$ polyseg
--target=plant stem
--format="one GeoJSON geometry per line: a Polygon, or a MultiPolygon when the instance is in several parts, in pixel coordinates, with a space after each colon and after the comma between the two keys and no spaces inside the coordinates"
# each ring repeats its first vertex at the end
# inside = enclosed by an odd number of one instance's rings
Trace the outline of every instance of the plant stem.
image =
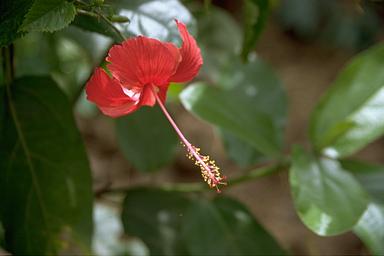
{"type": "MultiPolygon", "coordinates": [[[[235,186],[261,178],[287,169],[289,165],[289,161],[283,161],[273,164],[267,165],[251,170],[246,173],[230,179],[228,179],[227,189],[228,188],[235,186]]],[[[166,191],[187,193],[194,192],[205,192],[211,189],[202,182],[190,182],[188,183],[165,183],[165,184],[150,186],[158,189],[166,191]]],[[[96,191],[96,194],[99,195],[106,193],[124,193],[132,187],[127,188],[103,188],[102,191],[96,191]]],[[[137,187],[144,186],[142,185],[138,185],[137,187]]]]}
{"type": "Polygon", "coordinates": [[[117,35],[120,39],[120,42],[124,41],[126,39],[125,37],[116,26],[112,23],[110,19],[109,19],[101,12],[96,10],[90,5],[80,0],[75,0],[75,2],[84,8],[88,9],[90,10],[85,10],[80,7],[80,9],[77,9],[77,12],[81,14],[89,16],[103,19],[111,28],[117,35]]]}
{"type": "MultiPolygon", "coordinates": [[[[288,165],[278,163],[275,164],[254,169],[248,172],[247,173],[228,180],[227,188],[231,187],[252,181],[259,178],[267,176],[272,174],[286,169],[288,165]]],[[[194,182],[192,183],[165,184],[159,186],[160,189],[168,191],[183,192],[200,192],[210,189],[201,182],[194,182]]]]}
{"type": "Polygon", "coordinates": [[[126,41],[125,40],[126,38],[125,37],[120,31],[106,16],[100,12],[96,11],[95,13],[99,15],[99,17],[105,21],[111,28],[112,29],[113,29],[120,39],[121,40],[120,42],[126,41]]]}
{"type": "Polygon", "coordinates": [[[7,47],[3,47],[2,50],[3,61],[4,81],[6,86],[9,87],[12,82],[14,79],[14,65],[13,61],[14,49],[14,45],[12,44],[7,47]]]}

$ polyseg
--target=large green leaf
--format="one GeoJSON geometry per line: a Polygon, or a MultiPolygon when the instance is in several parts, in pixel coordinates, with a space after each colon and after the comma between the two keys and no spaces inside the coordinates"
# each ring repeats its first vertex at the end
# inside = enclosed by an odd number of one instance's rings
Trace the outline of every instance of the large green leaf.
{"type": "Polygon", "coordinates": [[[9,44],[14,40],[25,33],[17,32],[24,19],[24,17],[33,3],[33,0],[2,0],[0,6],[0,47],[5,46],[9,44]]]}
{"type": "Polygon", "coordinates": [[[153,189],[142,188],[129,191],[126,196],[123,205],[122,219],[125,232],[129,235],[137,236],[142,239],[149,248],[151,255],[188,255],[182,242],[180,234],[181,224],[185,214],[185,210],[189,202],[185,195],[153,189]]]}
{"type": "Polygon", "coordinates": [[[184,194],[168,192],[162,190],[142,188],[128,191],[124,202],[122,215],[125,232],[129,235],[139,236],[148,246],[152,255],[272,255],[282,255],[283,252],[274,240],[256,221],[248,210],[240,203],[232,199],[221,196],[213,201],[200,197],[188,197],[184,194]]]}
{"type": "Polygon", "coordinates": [[[384,166],[367,163],[361,161],[351,160],[342,160],[341,163],[343,168],[353,173],[354,175],[359,181],[365,190],[372,196],[373,200],[376,200],[381,203],[384,203],[384,166]]]}
{"type": "Polygon", "coordinates": [[[35,0],[31,8],[25,17],[24,21],[19,29],[21,31],[42,31],[51,32],[62,29],[71,23],[75,17],[76,13],[76,9],[73,3],[68,2],[65,0],[35,0]]]}
{"type": "Polygon", "coordinates": [[[293,153],[292,166],[290,170],[290,183],[293,198],[298,215],[307,227],[319,235],[333,235],[341,233],[351,229],[358,221],[368,205],[367,195],[351,174],[342,169],[339,163],[335,160],[323,158],[317,158],[311,155],[300,148],[296,148],[293,153]]]}
{"type": "Polygon", "coordinates": [[[247,167],[254,164],[259,163],[268,159],[254,148],[254,147],[243,140],[240,139],[231,133],[221,128],[220,134],[227,153],[230,159],[232,159],[237,164],[242,167],[247,167]]]}
{"type": "Polygon", "coordinates": [[[356,226],[355,225],[354,231],[366,245],[369,249],[373,255],[384,255],[384,205],[377,204],[371,203],[366,211],[356,226]]]}
{"type": "Polygon", "coordinates": [[[87,159],[83,145],[72,115],[72,109],[65,95],[59,90],[51,79],[44,77],[31,77],[18,78],[12,85],[10,94],[4,102],[8,103],[1,116],[0,137],[0,218],[4,226],[5,231],[6,249],[14,254],[50,255],[74,250],[79,254],[89,253],[89,249],[92,230],[92,200],[91,177],[87,159]]]}
{"type": "Polygon", "coordinates": [[[204,200],[195,200],[188,208],[183,221],[182,231],[188,251],[192,255],[284,255],[283,251],[275,241],[272,236],[268,234],[264,228],[260,226],[249,211],[243,205],[236,201],[227,197],[221,196],[212,201],[204,200]]]}
{"type": "Polygon", "coordinates": [[[380,44],[362,53],[353,59],[341,73],[330,89],[322,99],[313,113],[311,122],[310,133],[312,141],[318,150],[322,150],[327,153],[333,156],[346,156],[352,154],[383,134],[384,130],[384,97],[384,44],[380,44]]]}
{"type": "MultiPolygon", "coordinates": [[[[221,75],[218,83],[221,87],[230,88],[232,93],[237,96],[233,98],[242,103],[244,99],[249,99],[251,104],[248,107],[260,110],[268,115],[276,128],[276,136],[278,141],[282,142],[283,130],[285,125],[287,108],[287,103],[286,96],[281,83],[271,67],[258,58],[253,58],[246,64],[240,63],[240,61],[233,61],[222,69],[221,75]]],[[[263,159],[259,151],[246,140],[242,140],[226,131],[222,133],[223,140],[228,152],[229,156],[239,164],[244,166],[254,164],[263,159]]]]}
{"type": "Polygon", "coordinates": [[[244,16],[244,27],[243,46],[241,55],[242,55],[243,60],[247,61],[249,52],[254,48],[257,41],[260,36],[263,29],[266,24],[269,13],[269,0],[244,0],[243,12],[244,16]]]}
{"type": "Polygon", "coordinates": [[[117,135],[119,144],[126,158],[140,171],[153,171],[168,164],[172,161],[178,141],[176,134],[158,106],[151,108],[147,107],[143,108],[132,114],[122,117],[117,120],[117,135]]]}
{"type": "Polygon", "coordinates": [[[253,96],[257,95],[257,90],[252,85],[248,86],[253,90],[250,93],[240,88],[226,89],[219,88],[200,83],[195,83],[183,91],[180,96],[183,104],[187,109],[201,118],[215,125],[228,131],[247,142],[261,152],[272,157],[279,153],[281,145],[281,132],[278,126],[277,127],[270,115],[256,105],[253,96]]]}

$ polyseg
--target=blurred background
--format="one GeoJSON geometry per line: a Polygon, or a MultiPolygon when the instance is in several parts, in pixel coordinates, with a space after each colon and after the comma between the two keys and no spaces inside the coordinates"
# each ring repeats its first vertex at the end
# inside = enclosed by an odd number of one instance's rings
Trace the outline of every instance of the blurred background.
{"type": "MultiPolygon", "coordinates": [[[[383,39],[384,2],[379,0],[274,0],[269,2],[269,15],[261,26],[255,49],[251,45],[245,54],[243,36],[248,22],[244,13],[253,9],[245,6],[243,1],[223,0],[202,1],[182,0],[136,1],[105,1],[106,5],[131,21],[114,23],[126,36],[141,34],[181,44],[173,17],[185,22],[201,48],[204,58],[204,65],[193,85],[172,84],[168,94],[167,105],[179,126],[192,143],[216,160],[225,176],[235,177],[272,160],[224,128],[204,121],[204,113],[194,115],[181,104],[180,99],[189,97],[185,91],[181,93],[186,86],[204,85],[231,91],[231,96],[223,99],[233,101],[230,106],[243,104],[252,109],[253,103],[270,112],[277,127],[283,131],[277,138],[287,156],[292,144],[308,145],[309,138],[307,134],[310,114],[322,95],[330,86],[340,71],[353,56],[383,39]]],[[[148,255],[150,250],[142,237],[135,235],[122,235],[123,228],[119,218],[124,191],[135,186],[157,187],[157,185],[201,182],[199,171],[185,156],[184,148],[179,145],[176,135],[158,109],[144,108],[131,115],[115,120],[102,115],[93,104],[87,101],[82,88],[95,68],[101,64],[116,35],[106,29],[101,34],[99,27],[91,26],[86,15],[78,15],[70,26],[55,33],[32,32],[15,41],[15,66],[16,76],[50,74],[75,105],[74,111],[77,125],[84,140],[92,172],[93,190],[96,198],[94,211],[95,227],[94,250],[103,255],[119,254],[148,255]]],[[[292,201],[287,169],[273,175],[251,180],[223,190],[224,194],[232,197],[243,203],[262,226],[273,236],[283,249],[294,255],[369,255],[368,250],[353,232],[330,237],[322,237],[315,234],[302,223],[297,215],[292,201]]],[[[357,158],[384,165],[384,141],[379,139],[357,154],[357,158]]]]}

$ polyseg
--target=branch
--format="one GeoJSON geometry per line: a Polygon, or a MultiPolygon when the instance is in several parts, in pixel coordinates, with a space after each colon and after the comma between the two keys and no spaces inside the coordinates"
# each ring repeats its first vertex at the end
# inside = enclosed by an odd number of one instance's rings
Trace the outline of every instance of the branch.
{"type": "MultiPolygon", "coordinates": [[[[289,160],[283,160],[283,161],[276,163],[260,167],[252,170],[242,175],[233,178],[228,180],[228,188],[252,181],[259,178],[263,177],[285,170],[289,167],[289,160]]],[[[151,186],[165,191],[180,192],[202,192],[211,190],[205,183],[201,182],[192,182],[188,183],[167,183],[156,186],[151,186]]],[[[105,193],[124,193],[133,188],[134,187],[122,188],[112,188],[104,187],[100,190],[95,192],[96,195],[101,195],[105,193]]]]}

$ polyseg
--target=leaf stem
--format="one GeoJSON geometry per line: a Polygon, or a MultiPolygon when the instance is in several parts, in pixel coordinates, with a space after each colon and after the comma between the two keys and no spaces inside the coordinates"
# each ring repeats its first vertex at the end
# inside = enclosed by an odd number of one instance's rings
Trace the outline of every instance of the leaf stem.
{"type": "MultiPolygon", "coordinates": [[[[281,160],[283,161],[271,164],[262,166],[258,168],[253,169],[243,174],[233,178],[229,178],[228,181],[227,188],[235,186],[261,178],[267,176],[271,175],[278,172],[286,170],[289,166],[289,160],[281,160]]],[[[190,182],[188,183],[166,183],[164,184],[151,186],[165,191],[180,192],[186,193],[195,192],[203,192],[211,189],[202,182],[190,182]]],[[[106,193],[125,193],[129,189],[134,187],[112,188],[107,188],[103,187],[102,191],[95,191],[96,195],[100,195],[106,193]]],[[[137,185],[137,187],[143,186],[145,185],[137,185]]]]}
{"type": "Polygon", "coordinates": [[[100,16],[99,17],[105,21],[111,28],[112,29],[113,29],[120,39],[121,41],[118,43],[125,41],[126,38],[125,37],[115,25],[103,14],[101,12],[95,11],[96,14],[100,16]]]}
{"type": "Polygon", "coordinates": [[[116,34],[120,39],[119,43],[120,42],[124,41],[126,39],[125,37],[120,31],[112,22],[112,21],[105,16],[102,12],[95,10],[92,7],[92,6],[80,0],[75,0],[75,2],[87,9],[89,9],[90,10],[85,10],[82,8],[78,8],[77,11],[80,14],[86,15],[91,17],[100,18],[106,22],[116,34]]]}

